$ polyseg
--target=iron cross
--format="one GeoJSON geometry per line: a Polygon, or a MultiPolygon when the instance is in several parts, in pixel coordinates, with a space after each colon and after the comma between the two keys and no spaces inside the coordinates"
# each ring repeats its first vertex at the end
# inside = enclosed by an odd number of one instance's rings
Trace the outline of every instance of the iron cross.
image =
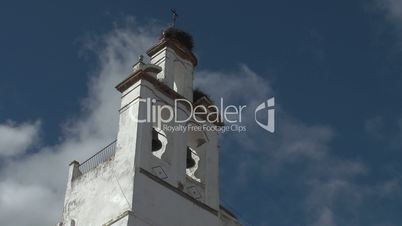
{"type": "Polygon", "coordinates": [[[176,19],[178,16],[178,15],[175,9],[171,9],[172,14],[172,18],[173,22],[172,26],[175,27],[176,19]]]}

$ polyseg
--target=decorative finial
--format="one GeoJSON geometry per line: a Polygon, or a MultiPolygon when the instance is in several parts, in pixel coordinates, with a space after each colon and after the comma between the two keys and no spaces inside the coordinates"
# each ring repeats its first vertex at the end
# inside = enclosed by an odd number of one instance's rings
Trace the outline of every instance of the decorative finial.
{"type": "Polygon", "coordinates": [[[145,65],[143,61],[144,58],[143,55],[140,55],[138,58],[138,62],[132,66],[132,70],[135,71],[136,71],[143,68],[144,64],[145,65]]]}
{"type": "Polygon", "coordinates": [[[175,27],[176,19],[178,16],[178,15],[175,9],[171,9],[172,15],[172,27],[175,27]]]}

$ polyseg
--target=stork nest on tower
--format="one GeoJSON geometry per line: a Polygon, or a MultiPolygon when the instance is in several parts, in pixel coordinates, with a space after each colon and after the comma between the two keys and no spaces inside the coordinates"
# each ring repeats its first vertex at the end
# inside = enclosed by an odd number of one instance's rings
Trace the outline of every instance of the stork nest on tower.
{"type": "Polygon", "coordinates": [[[181,30],[174,27],[170,27],[164,31],[161,38],[165,38],[172,39],[176,40],[182,44],[191,51],[193,50],[194,46],[193,38],[190,34],[186,32],[181,30]]]}

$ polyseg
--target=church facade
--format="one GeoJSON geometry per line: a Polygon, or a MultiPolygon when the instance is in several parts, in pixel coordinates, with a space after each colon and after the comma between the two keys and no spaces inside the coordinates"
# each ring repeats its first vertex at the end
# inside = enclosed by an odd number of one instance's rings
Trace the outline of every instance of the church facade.
{"type": "MultiPolygon", "coordinates": [[[[185,122],[179,122],[174,120],[145,120],[150,118],[149,113],[153,109],[176,105],[175,118],[188,118],[194,106],[209,106],[212,102],[205,94],[193,90],[193,73],[198,61],[192,52],[192,39],[190,35],[176,28],[167,28],[158,42],[147,51],[150,58],[150,64],[144,63],[142,57],[133,67],[132,73],[115,87],[121,94],[121,103],[119,111],[119,128],[116,140],[108,146],[84,162],[73,161],[70,165],[62,217],[57,226],[240,226],[234,215],[220,204],[219,189],[219,165],[218,132],[211,130],[166,131],[162,128],[166,126],[182,126],[206,124],[222,125],[220,121],[196,120],[204,114],[200,114],[185,122]],[[188,100],[178,104],[177,99],[188,100]],[[192,103],[191,109],[184,103],[192,103]],[[147,99],[152,102],[143,101],[147,99]]],[[[165,111],[155,117],[170,118],[163,115],[165,111]]]]}

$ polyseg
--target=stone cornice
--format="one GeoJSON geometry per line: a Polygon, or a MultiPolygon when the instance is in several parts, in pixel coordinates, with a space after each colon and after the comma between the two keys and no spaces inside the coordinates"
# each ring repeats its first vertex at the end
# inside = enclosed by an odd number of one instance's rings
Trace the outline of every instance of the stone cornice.
{"type": "Polygon", "coordinates": [[[177,188],[165,181],[154,175],[146,170],[142,168],[139,168],[139,172],[146,176],[152,180],[167,188],[184,198],[185,198],[190,201],[196,205],[209,212],[217,216],[218,216],[219,212],[215,209],[204,203],[194,198],[188,194],[178,188],[177,188]]]}
{"type": "Polygon", "coordinates": [[[149,74],[147,69],[143,70],[144,69],[139,69],[131,74],[130,76],[116,86],[115,88],[122,93],[134,84],[141,79],[142,79],[146,80],[152,84],[160,91],[166,95],[173,99],[187,99],[157,79],[153,76],[149,74]]]}
{"type": "Polygon", "coordinates": [[[181,56],[180,57],[189,61],[193,64],[194,68],[197,65],[198,61],[194,54],[188,49],[177,41],[173,39],[166,38],[162,38],[159,43],[156,44],[147,51],[148,56],[152,56],[165,47],[169,47],[173,49],[177,55],[181,56]]]}
{"type": "MultiPolygon", "coordinates": [[[[118,91],[122,93],[134,84],[141,79],[147,80],[149,82],[154,85],[155,88],[170,98],[174,100],[177,99],[187,99],[178,93],[162,82],[157,79],[153,76],[148,73],[148,68],[144,69],[140,69],[132,73],[130,76],[120,83],[115,87],[118,91]]],[[[207,107],[208,109],[208,104],[212,104],[211,103],[207,98],[200,100],[195,103],[192,103],[193,107],[194,107],[198,105],[203,105],[207,107]]],[[[221,126],[225,125],[219,120],[213,123],[217,126],[221,126]]],[[[206,119],[206,114],[205,116],[201,116],[201,118],[206,119]]],[[[190,106],[184,105],[189,109],[190,109],[190,106]]]]}

